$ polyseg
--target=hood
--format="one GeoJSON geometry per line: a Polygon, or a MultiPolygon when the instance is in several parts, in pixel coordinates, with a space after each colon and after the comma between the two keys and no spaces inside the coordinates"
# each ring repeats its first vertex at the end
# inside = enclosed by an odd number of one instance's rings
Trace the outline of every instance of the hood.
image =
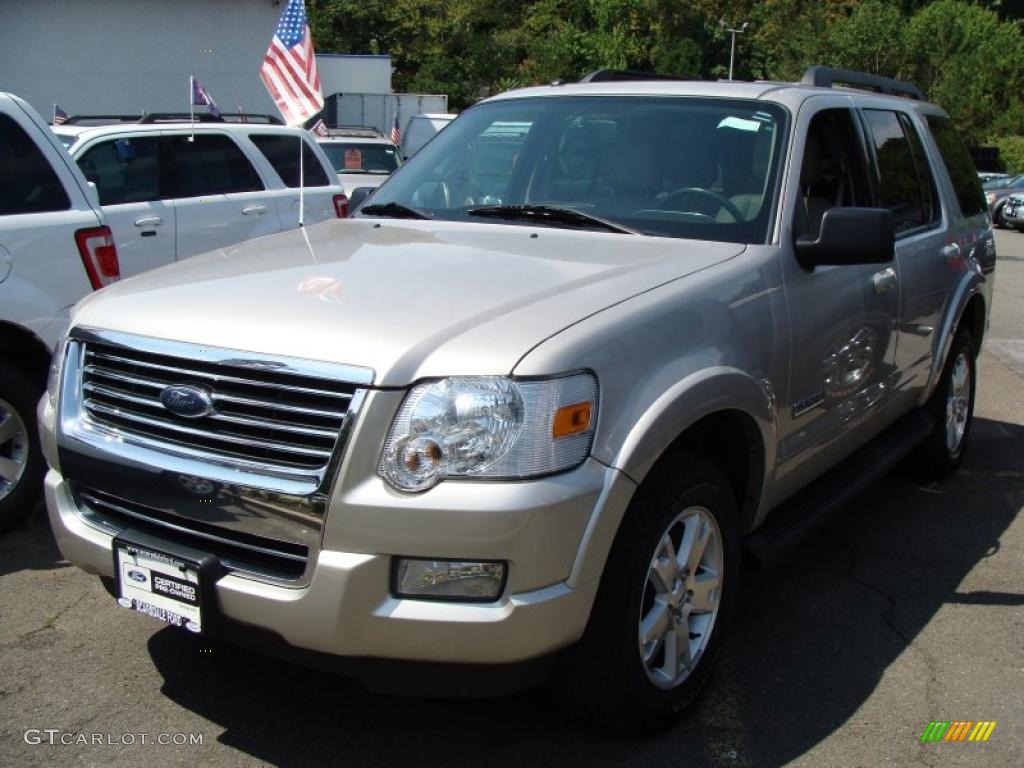
{"type": "Polygon", "coordinates": [[[74,324],[217,347],[371,367],[377,386],[404,386],[419,378],[510,373],[519,359],[533,347],[571,325],[620,301],[740,254],[744,245],[492,223],[335,219],[304,229],[298,229],[195,257],[118,283],[85,298],[76,311],[74,324]]]}

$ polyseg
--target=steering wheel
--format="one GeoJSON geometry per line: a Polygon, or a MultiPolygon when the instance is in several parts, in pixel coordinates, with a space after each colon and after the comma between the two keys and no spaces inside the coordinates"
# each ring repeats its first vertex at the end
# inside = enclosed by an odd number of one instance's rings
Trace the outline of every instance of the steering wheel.
{"type": "MultiPolygon", "coordinates": [[[[716,192],[700,187],[689,187],[670,192],[660,203],[658,208],[662,210],[678,210],[672,205],[692,195],[703,196],[718,204],[720,208],[724,208],[733,218],[737,222],[743,221],[745,215],[729,200],[716,192]]],[[[712,216],[698,212],[692,212],[707,216],[710,220],[712,216]]]]}

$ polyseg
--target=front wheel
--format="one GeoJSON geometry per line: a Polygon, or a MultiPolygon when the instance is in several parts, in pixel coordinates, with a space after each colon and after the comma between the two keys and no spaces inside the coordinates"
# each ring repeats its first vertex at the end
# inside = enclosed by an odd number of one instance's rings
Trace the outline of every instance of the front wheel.
{"type": "Polygon", "coordinates": [[[642,485],[627,511],[606,566],[587,631],[573,660],[573,676],[582,704],[599,723],[615,729],[636,732],[656,731],[672,723],[676,714],[692,702],[708,680],[737,594],[739,573],[739,542],[736,504],[731,486],[718,468],[698,456],[679,453],[662,463],[642,485]]]}
{"type": "Polygon", "coordinates": [[[975,396],[976,374],[975,343],[969,331],[961,328],[955,334],[939,383],[925,406],[934,421],[933,431],[918,450],[915,457],[918,470],[925,480],[938,480],[950,475],[960,464],[966,449],[972,423],[975,396]]]}
{"type": "Polygon", "coordinates": [[[40,494],[44,467],[44,463],[39,445],[36,424],[35,407],[42,390],[18,369],[0,363],[0,534],[12,529],[30,514],[40,494]]]}

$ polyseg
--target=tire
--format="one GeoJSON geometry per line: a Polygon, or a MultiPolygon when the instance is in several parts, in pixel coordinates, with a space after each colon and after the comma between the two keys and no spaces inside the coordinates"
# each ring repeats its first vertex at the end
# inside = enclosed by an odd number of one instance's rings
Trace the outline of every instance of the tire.
{"type": "Polygon", "coordinates": [[[42,394],[42,389],[20,370],[0,362],[0,534],[10,530],[29,516],[40,496],[45,465],[39,443],[36,421],[36,405],[42,394]]]}
{"type": "Polygon", "coordinates": [[[918,473],[924,480],[940,480],[952,474],[961,463],[967,447],[972,423],[977,378],[976,371],[975,345],[972,335],[966,329],[960,328],[955,335],[939,383],[924,407],[935,422],[933,431],[918,449],[914,457],[918,473]]]}
{"type": "Polygon", "coordinates": [[[571,689],[579,707],[592,719],[609,729],[634,733],[655,733],[675,722],[679,713],[695,700],[709,678],[730,619],[738,591],[740,546],[735,495],[721,470],[698,456],[679,452],[657,466],[638,491],[625,516],[606,565],[586,633],[568,660],[571,689]],[[666,534],[679,560],[697,531],[709,533],[699,566],[688,576],[664,545],[666,534]],[[691,667],[677,666],[671,653],[677,627],[687,629],[691,667]],[[658,586],[655,573],[666,574],[674,593],[658,586]],[[646,645],[641,635],[645,619],[648,627],[663,626],[666,632],[648,631],[646,645]],[[708,590],[716,571],[718,588],[708,590]]]}

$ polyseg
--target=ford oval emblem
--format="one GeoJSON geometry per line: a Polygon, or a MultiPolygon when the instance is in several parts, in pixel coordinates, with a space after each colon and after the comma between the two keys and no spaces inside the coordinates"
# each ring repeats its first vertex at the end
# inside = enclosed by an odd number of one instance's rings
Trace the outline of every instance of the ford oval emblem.
{"type": "Polygon", "coordinates": [[[189,385],[172,385],[163,389],[160,394],[160,402],[167,410],[176,415],[187,418],[198,418],[210,414],[213,410],[213,404],[211,396],[208,392],[198,387],[189,385]]]}
{"type": "Polygon", "coordinates": [[[146,575],[142,571],[131,569],[126,572],[129,578],[136,582],[141,583],[145,582],[147,579],[146,575]]]}

